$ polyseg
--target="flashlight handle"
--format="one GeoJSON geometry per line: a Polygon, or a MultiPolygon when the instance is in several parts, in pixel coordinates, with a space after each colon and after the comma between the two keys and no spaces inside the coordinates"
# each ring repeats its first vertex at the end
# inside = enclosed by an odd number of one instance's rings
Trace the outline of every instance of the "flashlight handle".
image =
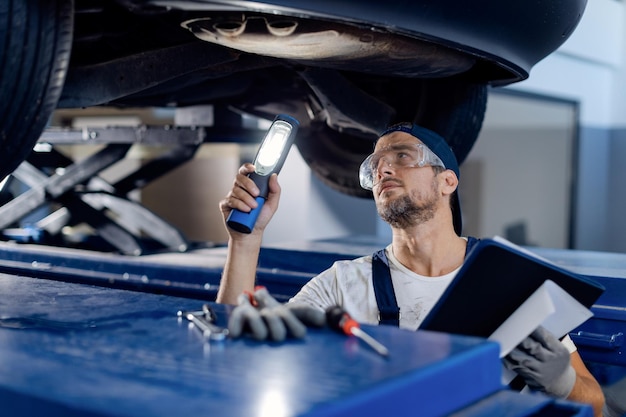
{"type": "Polygon", "coordinates": [[[230,212],[226,222],[230,228],[239,232],[249,234],[253,229],[260,212],[266,200],[265,197],[260,196],[256,198],[258,206],[254,209],[247,213],[235,209],[230,212]]]}
{"type": "Polygon", "coordinates": [[[253,172],[249,176],[254,182],[259,189],[260,193],[256,200],[258,206],[254,209],[247,213],[236,209],[232,210],[227,219],[227,225],[234,230],[243,233],[250,234],[255,224],[259,214],[267,198],[269,191],[269,176],[264,176],[253,172]]]}

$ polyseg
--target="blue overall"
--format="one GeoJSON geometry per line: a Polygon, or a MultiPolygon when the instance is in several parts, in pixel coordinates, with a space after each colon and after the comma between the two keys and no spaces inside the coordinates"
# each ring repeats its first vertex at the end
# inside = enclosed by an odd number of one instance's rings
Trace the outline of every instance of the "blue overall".
{"type": "MultiPolygon", "coordinates": [[[[374,253],[372,261],[372,273],[374,290],[379,312],[379,324],[383,324],[399,326],[400,310],[395,297],[388,260],[385,254],[385,250],[383,249],[374,253]]],[[[476,243],[480,240],[473,237],[468,237],[465,256],[467,256],[476,243]]]]}

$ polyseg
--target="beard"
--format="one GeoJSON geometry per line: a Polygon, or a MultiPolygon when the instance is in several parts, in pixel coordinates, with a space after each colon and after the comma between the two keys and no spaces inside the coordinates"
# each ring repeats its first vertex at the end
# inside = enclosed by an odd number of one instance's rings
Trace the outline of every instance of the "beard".
{"type": "MultiPolygon", "coordinates": [[[[433,192],[427,195],[424,193],[420,199],[419,193],[414,192],[410,195],[406,195],[382,204],[377,204],[377,210],[380,217],[392,227],[402,229],[418,225],[426,222],[434,218],[437,201],[436,199],[437,193],[433,192]],[[422,201],[419,204],[415,201],[422,201]]],[[[437,185],[433,181],[432,191],[437,191],[437,185]]]]}

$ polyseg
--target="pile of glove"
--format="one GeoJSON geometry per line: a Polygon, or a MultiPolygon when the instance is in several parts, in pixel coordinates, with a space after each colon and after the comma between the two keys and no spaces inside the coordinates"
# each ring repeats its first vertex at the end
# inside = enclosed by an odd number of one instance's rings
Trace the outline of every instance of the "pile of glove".
{"type": "Polygon", "coordinates": [[[306,335],[307,326],[322,327],[326,324],[325,312],[307,305],[295,303],[282,304],[270,295],[266,288],[260,286],[252,293],[243,293],[239,295],[237,305],[232,312],[229,318],[228,327],[230,337],[237,338],[245,334],[249,334],[256,340],[284,341],[287,337],[302,338],[306,335]]]}

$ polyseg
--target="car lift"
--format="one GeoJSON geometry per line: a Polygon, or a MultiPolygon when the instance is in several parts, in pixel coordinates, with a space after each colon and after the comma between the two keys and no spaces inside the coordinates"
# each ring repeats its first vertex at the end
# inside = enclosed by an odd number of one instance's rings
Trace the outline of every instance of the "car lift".
{"type": "MultiPolygon", "coordinates": [[[[45,147],[47,152],[34,152],[7,178],[18,180],[30,189],[0,207],[0,228],[8,238],[19,236],[24,240],[39,241],[43,232],[49,237],[58,236],[64,226],[85,223],[91,226],[101,238],[122,254],[129,255],[140,255],[146,253],[150,243],[156,243],[170,251],[185,252],[190,244],[180,231],[129,197],[130,193],[190,160],[201,144],[213,141],[225,141],[243,143],[259,143],[264,132],[252,129],[225,129],[202,127],[141,126],[74,129],[51,128],[45,131],[38,142],[38,148],[45,147]],[[168,146],[169,151],[144,164],[112,185],[97,175],[124,158],[133,144],[168,146]],[[103,149],[83,160],[76,162],[69,159],[55,149],[56,145],[78,145],[105,145],[103,149]],[[25,228],[7,229],[30,213],[50,203],[61,207],[25,228]]],[[[4,189],[10,182],[5,181],[4,189]]]]}

